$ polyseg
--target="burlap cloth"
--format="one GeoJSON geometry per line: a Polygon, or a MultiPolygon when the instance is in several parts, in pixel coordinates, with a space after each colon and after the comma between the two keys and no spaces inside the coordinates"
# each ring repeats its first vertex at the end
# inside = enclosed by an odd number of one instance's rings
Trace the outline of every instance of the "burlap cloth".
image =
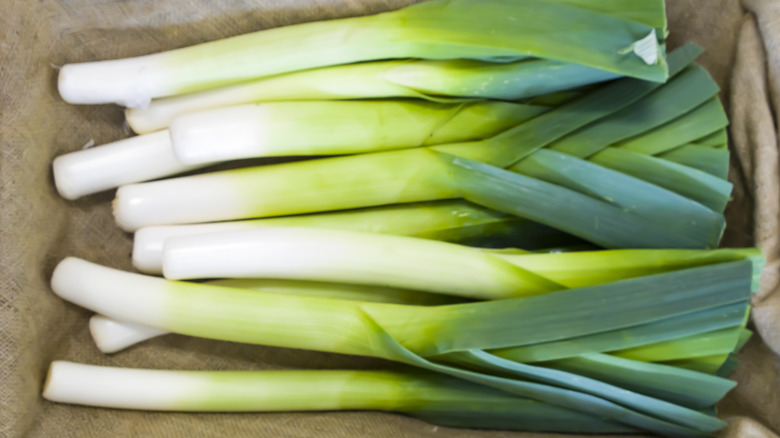
{"type": "MultiPolygon", "coordinates": [[[[138,55],[270,27],[315,20],[379,12],[409,4],[412,0],[171,0],[166,2],[101,0],[3,0],[0,6],[0,207],[0,437],[64,437],[174,437],[207,436],[251,437],[391,437],[404,436],[493,437],[534,435],[502,432],[480,432],[436,427],[400,415],[381,413],[182,414],[129,412],[59,405],[46,402],[39,397],[44,374],[50,360],[61,359],[118,366],[187,369],[336,368],[382,365],[381,361],[170,336],[156,339],[110,357],[99,354],[86,332],[88,313],[58,299],[49,291],[48,280],[55,263],[69,254],[128,270],[131,239],[113,225],[109,192],[72,203],[60,199],[53,189],[49,165],[55,155],[77,149],[92,140],[99,144],[127,136],[119,107],[69,107],[58,98],[55,86],[57,64],[138,55]]],[[[728,211],[729,227],[723,244],[734,246],[758,244],[769,258],[762,291],[756,298],[752,322],[762,337],[754,337],[741,355],[742,363],[733,376],[740,384],[721,405],[721,416],[730,420],[727,437],[770,437],[780,430],[780,387],[778,379],[780,344],[780,270],[778,162],[776,110],[780,102],[780,1],[761,0],[669,0],[672,46],[689,39],[708,49],[701,60],[723,88],[722,97],[730,109],[733,158],[731,177],[736,186],[735,199],[728,211]]]]}

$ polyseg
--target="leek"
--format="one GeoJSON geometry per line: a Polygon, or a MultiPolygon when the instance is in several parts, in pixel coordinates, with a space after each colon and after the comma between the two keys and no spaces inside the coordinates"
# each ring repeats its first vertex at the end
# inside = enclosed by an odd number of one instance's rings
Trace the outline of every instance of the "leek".
{"type": "Polygon", "coordinates": [[[146,108],[130,108],[126,110],[126,119],[135,132],[142,134],[167,128],[175,118],[182,115],[220,108],[259,102],[396,98],[417,98],[435,101],[451,101],[477,98],[516,101],[617,78],[616,74],[575,64],[539,59],[532,59],[509,63],[495,63],[473,60],[458,60],[436,61],[415,59],[352,64],[305,71],[260,79],[256,81],[185,95],[153,100],[146,108]]]}
{"type": "Polygon", "coordinates": [[[206,285],[172,282],[157,278],[122,272],[70,257],[59,264],[52,277],[52,289],[61,297],[111,318],[185,334],[243,342],[385,357],[389,354],[375,344],[367,343],[366,314],[405,347],[425,357],[474,348],[501,348],[535,344],[615,330],[747,301],[750,297],[751,262],[739,261],[688,269],[528,298],[432,307],[404,306],[285,295],[206,285]],[[549,318],[567,309],[580,309],[569,314],[569,323],[562,325],[549,318]],[[623,310],[618,314],[612,311],[617,305],[623,310]],[[600,304],[611,300],[609,309],[600,304]]]}
{"type": "Polygon", "coordinates": [[[281,278],[390,286],[479,299],[501,299],[542,294],[568,288],[589,286],[680,269],[737,260],[751,260],[753,287],[757,287],[763,258],[758,250],[685,251],[681,250],[630,250],[537,254],[517,254],[500,251],[483,251],[464,246],[415,238],[338,230],[288,227],[270,228],[174,237],[165,240],[163,251],[163,273],[167,279],[232,278],[281,278]]]}
{"type": "Polygon", "coordinates": [[[163,273],[167,279],[218,278],[279,278],[364,284],[372,284],[480,299],[497,299],[536,295],[563,289],[562,285],[502,259],[499,254],[484,253],[471,248],[448,243],[398,236],[296,227],[271,228],[177,237],[166,239],[163,250],[163,273]]]}
{"type": "Polygon", "coordinates": [[[113,353],[124,349],[136,344],[168,333],[168,332],[162,329],[116,320],[99,315],[93,315],[89,321],[89,330],[93,340],[100,351],[104,353],[113,353]]]}
{"type": "MultiPolygon", "coordinates": [[[[223,279],[206,282],[210,285],[234,288],[256,290],[261,292],[358,301],[365,302],[377,302],[428,306],[460,303],[466,301],[458,297],[385,287],[305,281],[257,279],[223,279]]],[[[99,350],[104,353],[113,353],[149,339],[169,333],[164,330],[116,320],[100,315],[95,315],[90,320],[89,331],[99,350]]]]}
{"type": "Polygon", "coordinates": [[[509,429],[531,431],[590,433],[617,433],[636,432],[636,429],[549,404],[513,396],[504,392],[450,377],[418,371],[219,371],[215,372],[146,370],[105,367],[57,361],[51,364],[43,393],[47,400],[63,403],[126,409],[177,411],[250,412],[353,410],[384,410],[405,413],[435,424],[459,427],[509,429]]]}
{"type": "MultiPolygon", "coordinates": [[[[522,363],[576,357],[594,352],[615,350],[618,345],[634,347],[609,352],[616,357],[626,350],[641,351],[647,362],[660,362],[695,357],[705,357],[703,351],[725,354],[735,350],[734,344],[728,336],[718,336],[713,339],[712,333],[724,331],[744,331],[725,309],[716,315],[724,320],[712,327],[713,321],[705,318],[700,321],[694,320],[681,331],[668,331],[668,322],[652,325],[652,339],[635,336],[633,331],[609,332],[610,338],[622,333],[627,336],[613,344],[606,343],[597,336],[585,337],[557,344],[557,348],[550,349],[555,343],[497,350],[496,355],[522,363]],[[731,328],[707,332],[706,330],[732,324],[731,328]],[[693,353],[680,349],[684,345],[694,346],[693,353]],[[705,344],[702,348],[697,345],[701,339],[705,344]],[[672,354],[667,350],[674,347],[672,354]],[[686,337],[685,333],[695,333],[686,337]],[[651,342],[660,338],[661,342],[651,342]]],[[[453,297],[384,288],[349,285],[308,282],[259,280],[255,279],[215,281],[208,284],[278,293],[291,293],[296,295],[346,299],[358,301],[426,305],[451,304],[459,302],[457,298],[453,297]],[[282,287],[273,285],[281,281],[282,287]]],[[[162,330],[111,319],[97,314],[90,321],[90,332],[98,348],[105,353],[112,353],[169,332],[162,330]]],[[[733,309],[743,310],[744,306],[733,309]]]]}
{"type": "Polygon", "coordinates": [[[174,153],[168,132],[164,131],[142,136],[132,137],[96,147],[64,154],[55,158],[52,165],[55,185],[60,195],[70,200],[118,187],[122,185],[174,175],[203,167],[208,164],[187,165],[178,160],[174,153]]]}
{"type": "MultiPolygon", "coordinates": [[[[668,74],[655,27],[587,9],[585,4],[574,6],[549,1],[531,0],[522,1],[494,0],[475,2],[468,0],[433,0],[395,11],[371,16],[310,23],[263,31],[156,54],[119,60],[65,65],[59,73],[59,93],[69,103],[117,103],[131,107],[144,107],[153,98],[182,94],[273,75],[353,62],[397,58],[448,59],[464,58],[491,61],[510,61],[530,57],[536,57],[578,64],[624,75],[655,81],[664,81],[668,74]],[[549,29],[569,29],[569,32],[549,32],[549,29]]],[[[619,2],[617,10],[627,11],[633,7],[631,2],[619,2]]],[[[655,20],[663,20],[660,9],[655,20]]]]}
{"type": "Polygon", "coordinates": [[[173,150],[180,162],[190,165],[245,158],[279,156],[348,154],[476,140],[492,136],[548,110],[544,107],[499,102],[446,104],[410,100],[404,101],[314,102],[282,102],[230,107],[181,116],[172,122],[170,132],[173,150]]]}
{"type": "Polygon", "coordinates": [[[477,206],[463,201],[439,201],[427,203],[412,203],[308,215],[240,221],[190,225],[146,227],[135,232],[133,254],[133,265],[142,272],[156,274],[162,273],[162,255],[163,243],[168,237],[205,234],[220,232],[249,230],[267,227],[309,227],[339,229],[354,231],[402,235],[487,247],[499,245],[504,246],[514,246],[534,250],[582,243],[578,239],[539,224],[523,219],[477,206]]]}
{"type": "MultiPolygon", "coordinates": [[[[713,251],[658,250],[625,250],[565,253],[533,254],[524,252],[488,251],[489,255],[499,258],[536,275],[550,280],[550,284],[570,288],[601,284],[623,279],[643,276],[704,265],[744,259],[753,261],[753,289],[758,288],[762,263],[760,252],[753,249],[725,249],[713,251]]],[[[212,281],[207,284],[296,295],[348,299],[358,301],[421,305],[440,305],[460,302],[455,297],[424,293],[416,291],[340,283],[327,283],[249,278],[212,281]]],[[[308,234],[301,235],[306,241],[307,248],[303,253],[324,255],[317,270],[312,270],[312,264],[301,266],[296,260],[296,273],[304,278],[311,278],[319,271],[326,272],[331,280],[335,274],[340,281],[356,281],[358,272],[368,263],[367,272],[373,275],[366,282],[388,283],[402,281],[408,282],[408,274],[397,274],[384,282],[375,274],[385,268],[372,257],[375,251],[366,251],[363,246],[387,248],[415,240],[401,239],[384,239],[384,244],[354,233],[336,235],[341,252],[354,251],[353,258],[362,262],[339,265],[328,250],[328,244],[323,242],[323,235],[315,230],[306,230],[308,234]],[[357,247],[349,242],[358,242],[357,247]]],[[[616,355],[650,361],[660,361],[733,351],[740,330],[723,330],[725,337],[704,333],[674,340],[615,351],[616,355]]],[[[275,251],[273,243],[266,240],[256,240],[244,233],[240,233],[239,241],[247,243],[254,241],[260,244],[251,250],[245,243],[242,248],[223,255],[198,239],[195,244],[208,259],[200,261],[218,272],[198,274],[206,277],[225,275],[224,266],[234,264],[245,269],[254,269],[248,274],[268,273],[269,266],[246,262],[262,259],[259,251],[266,251],[281,259],[280,253],[275,251]]],[[[113,347],[102,347],[102,345],[122,345],[120,349],[162,333],[157,330],[146,336],[146,330],[136,330],[134,324],[128,324],[119,330],[123,323],[114,320],[113,325],[91,326],[92,335],[102,352],[119,351],[113,347]]],[[[450,254],[455,247],[451,245],[433,245],[427,247],[450,254]]],[[[405,273],[418,267],[416,260],[411,260],[410,267],[396,270],[405,273]]],[[[517,357],[518,352],[502,352],[502,357],[517,357]]],[[[229,241],[218,234],[216,239],[221,246],[229,241]]],[[[281,237],[269,229],[271,240],[281,237]]],[[[424,256],[431,260],[438,258],[425,251],[424,256]]],[[[484,290],[479,295],[469,294],[472,298],[484,298],[484,290]]],[[[279,240],[283,246],[289,245],[291,240],[279,240]]],[[[514,294],[524,291],[518,288],[508,293],[514,294]]],[[[409,246],[405,251],[421,251],[409,246]]],[[[446,289],[446,282],[440,283],[442,290],[446,289]]],[[[294,274],[289,270],[285,275],[290,276],[294,274]]],[[[475,253],[475,261],[481,260],[475,253]]],[[[190,259],[193,254],[184,254],[190,259]]]]}

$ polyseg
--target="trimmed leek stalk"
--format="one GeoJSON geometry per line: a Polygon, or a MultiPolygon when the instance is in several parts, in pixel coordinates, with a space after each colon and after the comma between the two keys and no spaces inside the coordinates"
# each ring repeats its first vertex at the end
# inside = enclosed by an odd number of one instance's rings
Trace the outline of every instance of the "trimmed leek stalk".
{"type": "Polygon", "coordinates": [[[251,103],[280,101],[397,98],[419,98],[435,101],[463,100],[467,98],[480,98],[516,101],[613,79],[619,75],[601,70],[551,60],[533,59],[510,63],[495,63],[472,60],[435,61],[415,59],[411,60],[370,62],[337,66],[293,73],[196,93],[154,100],[145,108],[130,108],[126,110],[126,119],[136,133],[147,133],[167,128],[176,117],[186,114],[251,103]]]}
{"type": "MultiPolygon", "coordinates": [[[[521,2],[506,0],[489,0],[476,3],[469,0],[433,0],[395,11],[371,16],[310,23],[262,31],[156,54],[119,60],[66,65],[60,70],[59,91],[64,100],[71,103],[117,103],[131,107],[144,107],[153,98],[182,94],[273,75],[353,62],[397,58],[450,59],[463,58],[490,61],[516,60],[530,56],[578,64],[628,76],[654,81],[665,81],[667,69],[654,27],[586,9],[548,1],[528,0],[521,2]],[[569,29],[569,32],[549,32],[550,29],[569,29]]],[[[620,10],[632,8],[624,1],[620,10]]]]}
{"type": "MultiPolygon", "coordinates": [[[[705,265],[745,259],[751,260],[754,267],[754,290],[759,279],[763,260],[759,251],[754,249],[724,249],[712,251],[661,250],[624,250],[566,253],[534,254],[511,254],[505,251],[489,253],[522,268],[554,281],[568,288],[595,285],[618,280],[705,265]]],[[[414,291],[357,285],[284,280],[250,279],[230,279],[208,282],[214,285],[296,295],[349,299],[358,301],[424,305],[452,304],[459,301],[453,297],[430,294],[414,291]]],[[[656,343],[621,351],[615,351],[617,355],[635,358],[641,353],[641,360],[658,361],[690,357],[691,351],[705,351],[697,355],[733,351],[739,331],[735,330],[733,340],[728,336],[716,336],[706,333],[663,343],[656,343]],[[680,356],[680,350],[689,352],[687,356],[680,356]]],[[[100,333],[95,333],[100,327],[93,329],[93,336],[98,344],[111,344],[107,339],[120,337],[121,333],[114,334],[113,328],[122,324],[114,321],[114,326],[108,327],[100,333]]],[[[327,253],[324,247],[321,251],[316,249],[318,239],[310,239],[308,243],[313,246],[306,253],[327,253]]],[[[217,269],[224,261],[220,255],[208,263],[217,269]]],[[[144,340],[145,332],[140,330],[134,343],[144,340]]],[[[330,268],[335,273],[344,272],[344,267],[337,266],[330,268]]],[[[241,260],[254,260],[259,256],[255,253],[241,260]]],[[[124,328],[125,333],[133,331],[133,324],[124,328]]],[[[351,265],[347,274],[351,274],[355,266],[351,265]]],[[[211,249],[204,248],[205,253],[210,254],[211,249]]],[[[440,246],[442,250],[452,246],[440,246]]],[[[264,242],[259,248],[265,249],[264,242]]]]}
{"type": "Polygon", "coordinates": [[[458,192],[449,179],[446,164],[427,148],[412,149],[280,164],[205,174],[150,183],[126,185],[118,189],[114,205],[114,211],[118,224],[128,232],[145,226],[205,222],[233,219],[253,218],[356,208],[390,204],[457,198],[458,192]]]}
{"type": "Polygon", "coordinates": [[[563,231],[605,247],[665,247],[704,248],[717,246],[724,224],[723,216],[675,193],[599,166],[549,151],[539,152],[547,162],[565,160],[569,166],[576,166],[583,181],[567,181],[560,168],[528,169],[535,172],[543,170],[546,182],[462,158],[440,153],[428,148],[422,148],[244,169],[120,187],[114,204],[117,221],[127,231],[150,225],[202,222],[239,218],[263,217],[440,199],[462,198],[486,207],[523,217],[563,231]],[[654,196],[654,205],[668,206],[658,210],[635,204],[636,200],[654,196]],[[677,213],[663,216],[674,205],[691,215],[686,222],[677,213]],[[625,186],[609,185],[609,179],[621,181],[625,186]],[[590,196],[593,191],[598,191],[600,199],[590,196]],[[611,200],[621,191],[620,201],[611,200]],[[640,190],[628,191],[629,186],[640,190]]]}
{"type": "Polygon", "coordinates": [[[563,289],[561,285],[503,260],[500,256],[453,244],[406,237],[310,228],[271,228],[177,237],[166,239],[163,250],[163,273],[167,279],[218,278],[280,278],[360,284],[375,284],[480,299],[499,299],[542,294],[563,289]]]}
{"type": "Polygon", "coordinates": [[[637,430],[568,409],[511,395],[505,392],[450,377],[425,372],[353,371],[173,371],[114,368],[55,361],[50,367],[43,393],[45,399],[56,402],[125,409],[177,411],[252,412],[355,410],[385,410],[405,413],[436,424],[459,427],[509,429],[532,431],[588,433],[629,433],[637,430]]]}
{"type": "Polygon", "coordinates": [[[480,139],[499,133],[549,109],[545,107],[501,102],[450,104],[407,101],[381,102],[314,102],[280,103],[231,108],[186,116],[175,122],[174,128],[121,140],[97,147],[62,155],[54,160],[53,167],[55,183],[61,195],[68,200],[131,183],[146,181],[182,173],[224,160],[260,156],[318,155],[352,153],[480,139]]]}
{"type": "MultiPolygon", "coordinates": [[[[286,293],[297,295],[344,299],[359,301],[422,305],[454,304],[458,298],[420,292],[350,285],[283,280],[227,279],[207,283],[212,285],[259,290],[263,292],[286,293]]],[[[661,328],[665,323],[654,327],[654,338],[629,337],[631,347],[609,353],[618,356],[624,351],[642,352],[645,362],[660,362],[701,356],[705,351],[726,354],[737,349],[729,336],[713,336],[715,332],[728,331],[744,332],[730,313],[718,314],[723,320],[715,328],[730,324],[730,328],[707,332],[710,321],[688,327],[683,331],[676,331],[670,335],[661,328]],[[694,353],[680,350],[683,345],[692,346],[694,353]],[[656,339],[663,339],[659,342],[651,342],[656,339]],[[669,348],[675,349],[670,355],[669,348]],[[686,337],[685,333],[695,333],[686,337]],[[699,341],[703,341],[704,345],[699,345],[699,341]]],[[[160,330],[114,320],[101,316],[94,316],[97,322],[90,321],[90,331],[99,349],[105,353],[112,353],[168,332],[160,330]]],[[[509,358],[520,363],[545,361],[543,354],[549,354],[551,345],[543,344],[526,348],[506,349],[495,352],[500,357],[509,358]],[[529,353],[538,356],[529,358],[529,353]]],[[[559,359],[597,352],[614,350],[618,347],[600,342],[594,337],[577,341],[579,348],[566,350],[560,346],[551,357],[559,359]]],[[[619,339],[620,344],[626,345],[628,339],[619,339]]]]}
{"type": "Polygon", "coordinates": [[[143,341],[169,333],[167,331],[160,329],[132,323],[116,320],[98,315],[90,317],[89,326],[90,333],[99,350],[104,353],[112,353],[116,352],[143,341]]]}
{"type": "Polygon", "coordinates": [[[541,254],[516,254],[499,251],[483,251],[453,244],[406,237],[324,229],[287,227],[173,237],[165,240],[163,251],[163,273],[167,279],[232,278],[281,278],[363,284],[374,284],[482,299],[501,299],[542,294],[568,288],[584,287],[674,270],[738,260],[750,260],[753,267],[753,288],[757,285],[763,261],[760,251],[755,249],[706,251],[664,250],[626,250],[541,254]]]}
{"type": "Polygon", "coordinates": [[[206,166],[208,162],[197,165],[185,165],[176,158],[173,151],[168,131],[162,131],[157,133],[125,139],[103,145],[58,156],[53,162],[54,181],[57,189],[62,197],[71,200],[87,195],[114,188],[126,184],[149,180],[181,173],[206,166]]]}
{"type": "Polygon", "coordinates": [[[532,250],[582,243],[578,239],[539,224],[513,216],[491,210],[463,201],[440,201],[436,202],[403,204],[371,208],[276,218],[191,225],[147,227],[135,232],[132,264],[143,273],[158,274],[162,273],[162,252],[164,240],[169,237],[286,226],[341,229],[353,231],[403,235],[468,244],[474,246],[515,246],[532,250]]]}
{"type": "Polygon", "coordinates": [[[750,298],[751,263],[744,261],[726,263],[625,280],[604,285],[575,289],[529,298],[433,307],[405,306],[294,296],[198,284],[182,283],[118,271],[70,257],[57,265],[52,280],[52,289],[61,297],[111,318],[190,335],[243,342],[382,357],[396,357],[370,341],[376,323],[404,347],[425,357],[474,348],[500,348],[534,344],[620,329],[746,301],[750,298]],[[549,312],[560,314],[573,309],[565,326],[549,320],[549,312]],[[602,302],[612,302],[608,309],[602,302]],[[368,324],[366,316],[376,322],[368,324]]]}
{"type": "Polygon", "coordinates": [[[476,140],[492,136],[521,123],[547,110],[543,107],[501,102],[447,104],[411,100],[405,101],[304,102],[285,102],[235,106],[181,116],[173,121],[170,128],[173,151],[181,163],[196,164],[256,157],[329,155],[350,154],[476,140]]]}
{"type": "MultiPolygon", "coordinates": [[[[390,303],[429,306],[462,303],[463,299],[457,297],[384,287],[307,281],[256,279],[223,279],[207,282],[208,285],[255,290],[262,292],[358,301],[390,303]]],[[[116,320],[95,314],[90,320],[90,334],[102,353],[114,353],[146,340],[168,333],[164,330],[116,320]]]]}

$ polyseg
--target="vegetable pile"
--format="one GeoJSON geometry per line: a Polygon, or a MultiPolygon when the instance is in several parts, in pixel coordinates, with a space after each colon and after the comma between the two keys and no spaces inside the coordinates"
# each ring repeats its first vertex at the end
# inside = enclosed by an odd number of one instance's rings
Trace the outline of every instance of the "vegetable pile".
{"type": "Polygon", "coordinates": [[[55,268],[51,287],[59,297],[95,312],[89,328],[100,351],[114,353],[167,332],[237,342],[382,358],[399,364],[386,370],[189,371],[124,369],[54,361],[43,394],[50,401],[117,408],[174,411],[389,410],[445,426],[553,432],[608,433],[652,433],[664,436],[708,436],[725,427],[714,406],[736,383],[726,378],[737,365],[735,355],[751,335],[746,328],[751,293],[757,289],[764,258],[757,249],[717,249],[725,224],[723,213],[730,196],[726,119],[715,82],[695,61],[701,50],[691,43],[667,52],[663,0],[433,0],[379,15],[289,26],[136,58],[65,65],[60,72],[59,94],[71,104],[121,103],[137,136],[58,157],[52,165],[57,189],[66,200],[117,188],[114,209],[117,225],[134,234],[133,264],[142,274],[119,271],[70,256],[55,268]],[[261,165],[240,161],[233,170],[208,170],[218,162],[267,157],[298,157],[294,161],[261,165]]]}

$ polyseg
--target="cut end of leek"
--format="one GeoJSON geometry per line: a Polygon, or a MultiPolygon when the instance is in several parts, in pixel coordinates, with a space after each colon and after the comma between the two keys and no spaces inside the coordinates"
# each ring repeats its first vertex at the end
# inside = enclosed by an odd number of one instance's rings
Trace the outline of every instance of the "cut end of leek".
{"type": "Polygon", "coordinates": [[[89,324],[90,333],[96,345],[100,351],[107,354],[117,352],[138,343],[168,333],[164,330],[137,324],[116,321],[102,316],[96,315],[91,318],[89,324]]]}
{"type": "Polygon", "coordinates": [[[161,297],[160,292],[169,286],[163,283],[156,282],[154,277],[149,277],[111,270],[75,257],[68,257],[63,260],[55,267],[51,281],[52,291],[58,296],[77,305],[84,307],[91,303],[95,305],[94,311],[107,316],[121,320],[127,319],[106,308],[114,309],[121,308],[138,311],[151,305],[147,311],[142,311],[142,318],[132,322],[154,326],[164,319],[159,311],[161,297]],[[106,294],[107,289],[113,289],[109,285],[115,285],[120,281],[123,287],[131,288],[136,292],[133,297],[124,297],[119,294],[106,294]]]}
{"type": "Polygon", "coordinates": [[[52,168],[56,187],[61,196],[69,200],[111,189],[127,184],[155,179],[188,171],[206,165],[192,166],[182,164],[174,155],[168,130],[129,138],[99,146],[62,155],[54,159],[52,168]]]}
{"type": "Polygon", "coordinates": [[[135,232],[133,240],[132,263],[135,268],[141,272],[154,275],[162,275],[162,257],[163,243],[166,237],[171,233],[167,231],[174,227],[144,227],[135,232]]]}
{"type": "Polygon", "coordinates": [[[63,361],[55,361],[50,364],[43,386],[42,397],[50,401],[59,402],[68,402],[62,398],[63,386],[60,381],[60,368],[65,367],[67,368],[67,362],[63,361]]]}

